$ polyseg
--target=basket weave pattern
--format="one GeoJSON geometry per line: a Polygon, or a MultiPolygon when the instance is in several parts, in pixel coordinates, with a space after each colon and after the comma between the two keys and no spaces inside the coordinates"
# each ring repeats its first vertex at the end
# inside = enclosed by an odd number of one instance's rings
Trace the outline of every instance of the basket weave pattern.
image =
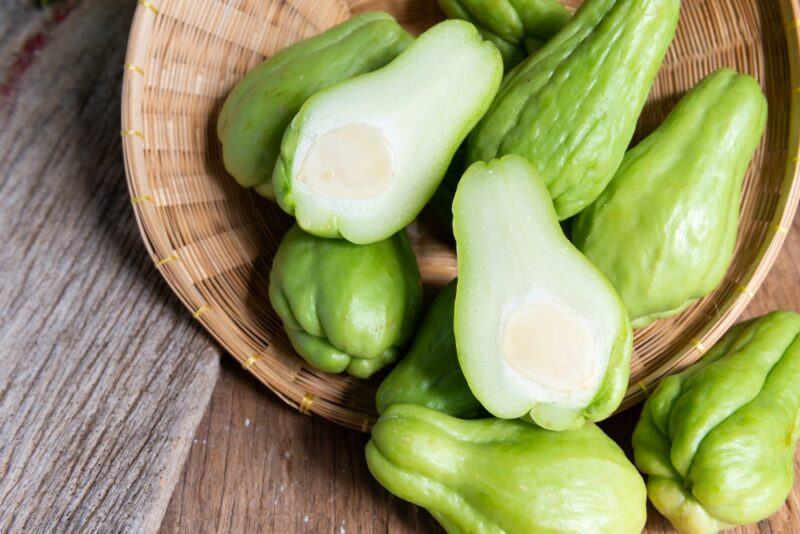
{"type": "MultiPolygon", "coordinates": [[[[313,370],[295,355],[267,298],[270,260],[291,221],[278,207],[239,187],[225,172],[215,134],[216,116],[227,92],[251,68],[286,45],[322,31],[358,12],[379,9],[388,11],[412,31],[420,32],[442,17],[433,0],[141,0],[132,27],[125,69],[122,110],[123,144],[130,193],[143,239],[158,269],[192,314],[241,364],[288,403],[305,413],[313,412],[347,426],[367,430],[374,417],[373,398],[378,379],[363,382],[345,375],[328,375],[313,370]]],[[[637,402],[665,374],[692,363],[732,325],[762,281],[780,249],[797,205],[800,188],[798,178],[800,73],[798,69],[798,6],[791,0],[684,0],[680,25],[640,121],[637,139],[657,126],[685,91],[718,67],[729,66],[754,75],[762,84],[771,109],[766,135],[746,177],[742,202],[740,231],[734,261],[724,282],[714,293],[672,320],[660,321],[636,333],[630,386],[623,407],[637,402]]],[[[453,248],[435,227],[423,220],[409,228],[428,293],[455,277],[456,265],[453,248]]]]}

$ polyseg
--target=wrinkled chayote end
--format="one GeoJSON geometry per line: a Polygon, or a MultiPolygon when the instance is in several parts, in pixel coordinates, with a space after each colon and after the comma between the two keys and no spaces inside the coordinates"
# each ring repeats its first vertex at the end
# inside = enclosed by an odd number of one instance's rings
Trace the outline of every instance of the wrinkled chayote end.
{"type": "Polygon", "coordinates": [[[547,532],[620,534],[641,532],[646,520],[646,491],[642,478],[618,446],[595,425],[588,424],[573,432],[551,432],[523,422],[493,419],[461,420],[421,406],[395,405],[387,410],[373,428],[371,441],[366,446],[367,463],[373,476],[393,494],[427,509],[451,533],[522,533],[547,532]]]}
{"type": "Polygon", "coordinates": [[[503,57],[505,70],[508,72],[558,32],[570,18],[570,12],[557,0],[439,0],[440,7],[450,18],[466,20],[474,24],[485,38],[497,46],[503,57]]]}
{"type": "Polygon", "coordinates": [[[453,207],[459,278],[454,313],[454,330],[460,365],[473,394],[492,415],[506,419],[527,416],[537,424],[551,430],[566,430],[608,417],[619,406],[627,386],[632,345],[632,331],[624,305],[608,280],[564,237],[547,190],[535,169],[523,158],[513,155],[489,162],[473,164],[459,182],[453,207]]]}
{"type": "Polygon", "coordinates": [[[771,515],[782,505],[792,488],[794,450],[798,438],[800,409],[800,316],[791,312],[775,312],[734,327],[697,363],[680,373],[665,378],[646,402],[633,436],[634,457],[638,468],[648,476],[648,494],[655,507],[683,534],[713,533],[733,525],[754,523],[771,515]]]}
{"type": "Polygon", "coordinates": [[[721,69],[710,75],[684,96],[660,127],[627,154],[615,176],[598,199],[576,218],[573,225],[573,242],[611,281],[627,306],[635,327],[642,327],[659,318],[672,316],[715,289],[725,275],[732,258],[738,229],[740,197],[743,179],[766,125],[767,103],[758,83],[750,76],[738,74],[730,69],[721,69]]]}
{"type": "Polygon", "coordinates": [[[255,187],[257,192],[263,196],[275,199],[271,180],[283,133],[293,117],[308,98],[326,86],[384,66],[412,43],[413,39],[388,13],[374,12],[359,15],[318,35],[289,46],[248,73],[231,91],[224,104],[217,121],[217,134],[221,143],[224,164],[229,173],[244,187],[255,187]]]}
{"type": "Polygon", "coordinates": [[[381,383],[376,395],[376,405],[379,413],[383,413],[393,404],[412,404],[424,406],[461,418],[471,418],[487,414],[471,392],[459,366],[453,329],[453,315],[456,290],[456,280],[444,287],[421,324],[410,351],[381,383]]]}
{"type": "Polygon", "coordinates": [[[321,237],[342,237],[354,243],[365,244],[384,239],[405,227],[422,209],[439,185],[456,150],[490,105],[502,78],[502,60],[496,48],[483,39],[472,24],[458,19],[439,23],[425,32],[391,63],[379,70],[350,79],[323,90],[307,100],[286,131],[273,178],[279,205],[288,213],[294,215],[302,229],[321,237]]]}
{"type": "Polygon", "coordinates": [[[581,211],[601,193],[618,168],[633,135],[638,118],[662,60],[674,34],[679,14],[680,0],[587,0],[558,34],[506,76],[495,100],[468,140],[468,162],[487,161],[506,154],[518,154],[532,163],[543,177],[553,199],[558,217],[563,220],[581,211]]]}
{"type": "Polygon", "coordinates": [[[365,378],[396,359],[400,350],[412,336],[421,306],[421,282],[416,260],[404,231],[384,240],[370,245],[358,246],[342,240],[321,239],[308,234],[295,225],[291,228],[283,239],[274,258],[270,277],[269,296],[273,307],[282,320],[289,338],[296,351],[314,368],[331,373],[347,372],[356,377],[365,378]]]}

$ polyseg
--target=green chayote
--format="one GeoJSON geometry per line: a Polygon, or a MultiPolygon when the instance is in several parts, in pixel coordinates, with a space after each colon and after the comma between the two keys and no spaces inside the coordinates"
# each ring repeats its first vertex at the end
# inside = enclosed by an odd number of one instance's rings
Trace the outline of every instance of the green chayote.
{"type": "Polygon", "coordinates": [[[322,239],[308,234],[295,225],[291,228],[283,239],[274,258],[270,278],[269,295],[273,307],[282,320],[290,341],[299,354],[315,368],[332,373],[346,371],[353,376],[365,378],[396,359],[399,351],[412,335],[421,306],[421,282],[416,260],[405,233],[401,232],[385,240],[368,245],[355,245],[343,240],[322,239]]]}
{"type": "Polygon", "coordinates": [[[383,413],[393,404],[413,404],[425,406],[457,417],[472,418],[486,412],[471,392],[458,363],[453,326],[453,316],[456,291],[456,280],[444,287],[422,322],[410,351],[381,383],[376,395],[376,403],[379,413],[383,413]]]}
{"type": "Polygon", "coordinates": [[[569,242],[560,227],[548,191],[532,165],[519,156],[509,155],[495,161],[474,163],[460,180],[453,205],[454,225],[459,276],[454,311],[454,330],[460,366],[473,394],[493,416],[508,419],[527,417],[548,430],[567,430],[609,417],[618,407],[628,386],[633,334],[624,304],[604,275],[569,242]]]}
{"type": "Polygon", "coordinates": [[[645,404],[640,420],[633,434],[633,444],[636,464],[648,477],[648,495],[655,506],[683,534],[713,533],[732,526],[752,523],[768,517],[782,505],[792,488],[794,451],[800,429],[800,315],[789,312],[774,312],[760,318],[734,327],[696,364],[663,380],[645,404]]]}
{"type": "Polygon", "coordinates": [[[570,12],[557,0],[439,0],[439,5],[448,17],[466,20],[474,24],[485,38],[497,46],[503,56],[506,72],[522,61],[526,56],[539,48],[562,28],[570,18],[570,12]]]}
{"type": "Polygon", "coordinates": [[[767,102],[757,82],[750,76],[738,74],[730,69],[721,69],[708,76],[682,99],[659,128],[626,155],[616,175],[598,199],[578,216],[573,225],[573,242],[608,277],[629,309],[634,327],[642,327],[659,318],[675,315],[714,289],[724,277],[732,258],[738,229],[740,194],[745,173],[766,125],[767,102]]]}
{"type": "Polygon", "coordinates": [[[402,53],[385,67],[325,88],[306,101],[285,132],[273,177],[277,202],[283,210],[294,216],[304,230],[320,237],[343,238],[358,244],[366,244],[387,238],[406,226],[417,216],[433,195],[441,181],[455,152],[491,104],[502,79],[502,59],[496,47],[483,39],[473,25],[463,20],[446,20],[435,25],[422,34],[402,53]]]}
{"type": "Polygon", "coordinates": [[[621,534],[642,532],[646,517],[646,492],[642,478],[618,446],[593,424],[586,424],[578,430],[567,432],[551,432],[518,420],[460,420],[425,407],[399,404],[389,408],[372,429],[372,438],[366,448],[367,463],[373,476],[393,494],[426,508],[450,533],[505,533],[560,532],[621,534]]]}
{"type": "Polygon", "coordinates": [[[354,17],[318,35],[289,46],[254,69],[235,86],[225,101],[217,123],[217,135],[222,144],[222,154],[226,170],[244,187],[255,187],[261,195],[275,199],[271,179],[284,131],[304,102],[322,88],[357,75],[375,70],[389,63],[414,40],[388,13],[372,12],[354,17]]]}
{"type": "Polygon", "coordinates": [[[618,168],[633,135],[637,120],[662,60],[674,34],[679,14],[680,0],[587,0],[558,34],[506,76],[493,105],[468,139],[468,162],[487,161],[508,154],[519,154],[533,164],[545,180],[559,218],[563,220],[581,211],[601,193],[618,168]]]}

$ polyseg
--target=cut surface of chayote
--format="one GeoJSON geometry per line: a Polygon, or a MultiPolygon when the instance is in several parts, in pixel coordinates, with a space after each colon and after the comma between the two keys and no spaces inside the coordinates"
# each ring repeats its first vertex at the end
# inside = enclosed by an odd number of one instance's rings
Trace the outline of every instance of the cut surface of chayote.
{"type": "Polygon", "coordinates": [[[631,326],[620,298],[604,276],[567,240],[560,227],[547,189],[535,169],[519,156],[509,156],[486,163],[473,163],[459,182],[453,207],[459,276],[454,317],[456,345],[461,368],[475,396],[490,413],[499,418],[515,418],[528,415],[540,426],[557,431],[576,427],[586,420],[597,421],[609,416],[622,400],[627,384],[632,346],[631,326]]]}
{"type": "Polygon", "coordinates": [[[502,74],[502,61],[496,48],[482,38],[472,24],[459,20],[449,20],[433,26],[387,66],[322,90],[305,103],[285,133],[273,180],[278,202],[285,211],[294,215],[302,229],[321,237],[342,237],[354,243],[365,244],[384,239],[405,227],[419,212],[437,188],[456,149],[487,109],[497,90],[502,74]]]}
{"type": "Polygon", "coordinates": [[[793,485],[794,453],[800,430],[800,316],[791,312],[775,312],[733,327],[698,363],[677,374],[665,378],[647,400],[633,435],[634,456],[638,468],[648,476],[648,494],[655,507],[683,534],[714,533],[732,526],[754,523],[768,517],[783,504],[793,485]]]}
{"type": "Polygon", "coordinates": [[[424,407],[403,404],[390,407],[372,429],[372,440],[366,446],[367,463],[373,476],[393,494],[427,509],[449,533],[529,533],[540,532],[638,534],[644,526],[646,517],[646,492],[642,478],[620,448],[593,423],[571,432],[550,432],[525,422],[495,419],[461,420],[424,407]]]}
{"type": "Polygon", "coordinates": [[[385,240],[368,245],[355,245],[343,240],[322,239],[306,233],[294,225],[284,237],[274,258],[270,277],[269,296],[273,307],[282,320],[289,339],[297,352],[316,369],[332,373],[345,372],[364,379],[396,359],[399,352],[413,334],[421,306],[421,282],[416,260],[404,230],[385,240]]]}
{"type": "Polygon", "coordinates": [[[558,217],[563,220],[579,212],[599,195],[617,170],[633,135],[636,123],[659,67],[674,34],[679,14],[680,0],[587,0],[558,34],[506,76],[495,100],[468,140],[468,162],[486,161],[508,154],[521,155],[534,165],[544,179],[553,200],[558,217]]]}
{"type": "Polygon", "coordinates": [[[495,44],[503,57],[506,71],[510,70],[559,31],[570,18],[570,12],[557,0],[439,0],[439,5],[449,18],[466,20],[474,24],[486,39],[495,44]]]}
{"type": "Polygon", "coordinates": [[[326,86],[384,66],[406,48],[414,40],[390,15],[380,12],[371,12],[356,16],[320,34],[287,47],[252,70],[233,88],[222,107],[217,124],[217,134],[222,146],[222,158],[227,171],[244,187],[254,187],[263,197],[274,198],[272,175],[283,135],[292,118],[308,98],[326,86]]]}
{"type": "Polygon", "coordinates": [[[674,315],[715,289],[724,277],[732,259],[738,229],[740,197],[743,179],[766,125],[767,103],[758,83],[751,77],[726,68],[710,75],[684,96],[660,127],[627,153],[615,176],[598,199],[576,218],[572,227],[573,242],[608,278],[618,291],[630,313],[634,327],[643,327],[657,319],[674,315]]]}
{"type": "Polygon", "coordinates": [[[471,418],[487,413],[471,392],[461,371],[457,357],[453,327],[453,316],[456,291],[456,280],[443,289],[422,321],[410,350],[383,381],[376,394],[376,405],[379,413],[385,412],[389,406],[396,404],[414,404],[424,406],[461,418],[471,418]]]}

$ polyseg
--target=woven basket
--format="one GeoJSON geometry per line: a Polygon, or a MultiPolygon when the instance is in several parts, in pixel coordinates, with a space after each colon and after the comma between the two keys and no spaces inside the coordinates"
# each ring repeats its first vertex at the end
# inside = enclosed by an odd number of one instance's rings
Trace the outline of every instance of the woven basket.
{"type": "MultiPolygon", "coordinates": [[[[197,320],[249,371],[287,402],[304,413],[313,412],[347,426],[367,430],[374,418],[373,395],[380,377],[366,382],[343,375],[327,375],[311,369],[292,349],[266,296],[272,256],[292,220],[274,205],[239,187],[223,168],[214,125],[222,101],[233,85],[251,68],[286,45],[312,35],[364,10],[388,10],[412,31],[420,32],[442,17],[433,0],[140,0],[130,33],[122,100],[122,135],[128,183],[141,234],[157,268],[197,320]]],[[[674,319],[660,321],[636,333],[630,385],[623,408],[639,401],[661,377],[695,361],[732,325],[763,280],[780,249],[798,203],[800,184],[798,177],[800,72],[798,68],[799,8],[795,0],[684,0],[680,26],[640,121],[637,138],[655,128],[686,90],[718,67],[730,66],[759,79],[769,100],[770,114],[766,135],[748,173],[743,192],[740,231],[734,260],[725,280],[715,292],[674,319]]],[[[457,274],[454,249],[434,226],[423,219],[410,228],[423,279],[430,294],[457,274]]]]}

